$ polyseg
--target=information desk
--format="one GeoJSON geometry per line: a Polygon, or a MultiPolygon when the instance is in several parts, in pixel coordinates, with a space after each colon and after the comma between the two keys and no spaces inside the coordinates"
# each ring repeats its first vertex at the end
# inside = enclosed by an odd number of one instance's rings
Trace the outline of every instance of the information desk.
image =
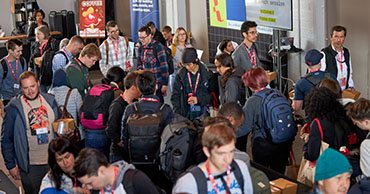
{"type": "Polygon", "coordinates": [[[6,174],[1,170],[0,171],[0,190],[6,192],[6,194],[19,194],[19,189],[17,188],[16,187],[6,174]]]}
{"type": "MultiPolygon", "coordinates": [[[[0,37],[0,41],[2,40],[17,39],[25,39],[27,38],[27,34],[24,34],[20,35],[12,36],[0,37]]],[[[50,35],[59,35],[62,33],[58,31],[53,31],[49,33],[51,34],[50,35]]]]}
{"type": "Polygon", "coordinates": [[[264,172],[267,176],[270,181],[275,180],[279,178],[283,178],[292,182],[296,183],[297,185],[297,194],[301,194],[308,193],[311,189],[312,188],[295,180],[293,180],[286,176],[264,166],[255,162],[251,161],[250,162],[252,167],[253,167],[264,172]]]}

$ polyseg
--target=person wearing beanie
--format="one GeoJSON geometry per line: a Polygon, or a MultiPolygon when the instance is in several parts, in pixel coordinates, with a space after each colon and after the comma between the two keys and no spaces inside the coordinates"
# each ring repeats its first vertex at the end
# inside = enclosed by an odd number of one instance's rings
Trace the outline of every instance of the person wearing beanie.
{"type": "Polygon", "coordinates": [[[210,103],[212,98],[212,94],[208,91],[209,81],[212,77],[212,72],[203,64],[199,60],[197,56],[196,49],[192,48],[185,48],[183,52],[182,58],[182,62],[183,66],[176,75],[174,85],[173,92],[171,98],[171,103],[173,104],[173,108],[174,112],[179,114],[192,120],[206,112],[207,107],[210,103]]]}
{"type": "Polygon", "coordinates": [[[313,189],[312,193],[329,194],[346,194],[350,186],[350,177],[352,173],[352,167],[347,159],[343,154],[336,150],[331,148],[327,148],[321,155],[317,161],[316,165],[315,178],[315,185],[313,189]]]}
{"type": "Polygon", "coordinates": [[[315,49],[311,49],[313,50],[308,51],[305,56],[305,63],[307,66],[308,70],[308,74],[307,74],[299,80],[297,82],[295,85],[294,90],[294,97],[293,101],[292,106],[295,111],[299,111],[302,108],[304,108],[304,101],[305,97],[311,89],[320,83],[322,79],[326,78],[330,78],[336,80],[335,76],[330,74],[331,73],[325,72],[320,70],[321,66],[321,62],[319,61],[323,58],[323,54],[319,51],[315,49]]]}

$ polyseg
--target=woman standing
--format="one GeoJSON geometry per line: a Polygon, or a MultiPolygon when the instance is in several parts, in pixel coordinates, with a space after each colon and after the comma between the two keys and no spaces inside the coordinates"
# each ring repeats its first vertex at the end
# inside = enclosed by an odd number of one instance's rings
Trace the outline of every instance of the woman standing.
{"type": "Polygon", "coordinates": [[[215,63],[218,72],[220,73],[221,77],[219,77],[220,103],[221,105],[227,102],[236,102],[242,105],[243,106],[245,102],[245,87],[243,86],[241,78],[244,72],[241,68],[234,68],[234,63],[232,58],[229,54],[225,53],[216,56],[215,63]]]}
{"type": "Polygon", "coordinates": [[[245,116],[247,120],[243,125],[242,129],[246,131],[242,133],[247,134],[252,131],[252,141],[251,143],[252,147],[252,151],[253,161],[254,161],[265,166],[283,174],[285,173],[285,168],[289,155],[293,141],[294,140],[290,140],[280,143],[275,143],[271,141],[268,137],[270,136],[266,130],[270,129],[265,129],[266,125],[265,121],[270,119],[265,117],[263,113],[264,105],[263,101],[264,99],[260,96],[268,95],[273,90],[266,87],[268,85],[269,81],[265,72],[261,67],[257,67],[251,69],[244,74],[242,78],[245,85],[251,89],[254,93],[251,97],[249,97],[243,109],[245,116]]]}
{"type": "Polygon", "coordinates": [[[173,60],[174,68],[174,73],[170,75],[170,86],[172,91],[173,91],[173,87],[176,74],[178,71],[183,65],[181,57],[182,57],[182,54],[185,48],[191,48],[192,46],[189,42],[189,38],[187,33],[185,29],[182,27],[180,27],[176,29],[173,39],[171,47],[173,60]]]}
{"type": "Polygon", "coordinates": [[[57,52],[59,49],[59,43],[57,40],[50,37],[50,32],[48,27],[44,25],[35,28],[36,41],[31,47],[31,57],[29,61],[29,68],[35,70],[36,75],[40,81],[40,87],[42,92],[46,92],[50,86],[52,82],[52,75],[53,77],[52,68],[52,61],[53,53],[49,51],[57,52]]]}
{"type": "Polygon", "coordinates": [[[31,23],[28,29],[27,38],[28,40],[32,42],[35,41],[35,29],[39,26],[40,26],[44,25],[48,27],[48,24],[44,21],[45,15],[44,11],[41,9],[35,11],[33,15],[34,22],[31,23]]]}

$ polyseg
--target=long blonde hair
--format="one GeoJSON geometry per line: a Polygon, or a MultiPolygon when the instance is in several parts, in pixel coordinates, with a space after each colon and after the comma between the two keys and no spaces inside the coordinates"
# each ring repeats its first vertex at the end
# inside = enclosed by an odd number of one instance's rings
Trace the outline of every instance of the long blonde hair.
{"type": "Polygon", "coordinates": [[[189,44],[189,39],[187,31],[182,27],[178,27],[175,32],[173,39],[172,44],[176,46],[179,45],[178,41],[178,37],[181,30],[182,32],[182,29],[185,33],[186,34],[185,45],[188,44],[189,44]]]}

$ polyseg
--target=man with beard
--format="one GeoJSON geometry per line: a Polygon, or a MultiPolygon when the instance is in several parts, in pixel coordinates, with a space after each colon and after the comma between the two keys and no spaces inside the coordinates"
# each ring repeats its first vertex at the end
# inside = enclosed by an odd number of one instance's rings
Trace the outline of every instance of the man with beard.
{"type": "Polygon", "coordinates": [[[40,84],[33,72],[27,71],[20,75],[19,80],[22,93],[12,98],[5,108],[6,111],[2,128],[1,149],[6,167],[13,178],[21,181],[26,194],[38,194],[42,178],[46,174],[48,167],[48,143],[53,139],[54,135],[52,123],[59,118],[57,104],[53,96],[39,91],[40,84]]]}

